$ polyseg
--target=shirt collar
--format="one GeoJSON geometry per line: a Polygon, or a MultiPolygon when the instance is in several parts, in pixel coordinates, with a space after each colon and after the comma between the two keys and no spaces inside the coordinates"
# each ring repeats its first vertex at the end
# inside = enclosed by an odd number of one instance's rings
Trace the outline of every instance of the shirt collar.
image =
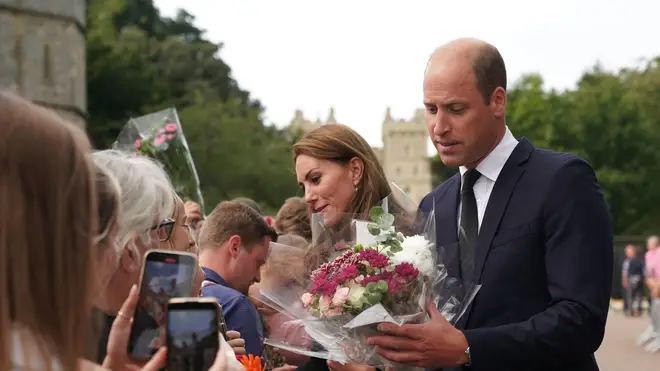
{"type": "Polygon", "coordinates": [[[228,283],[217,273],[211,269],[205,267],[201,267],[205,275],[205,279],[207,280],[226,287],[229,287],[228,283]]]}
{"type": "MultiPolygon", "coordinates": [[[[483,176],[494,182],[496,181],[507,160],[518,144],[517,139],[512,134],[507,125],[505,134],[498,144],[479,164],[475,169],[483,176]]],[[[459,170],[462,177],[468,169],[465,166],[461,166],[459,170]]]]}

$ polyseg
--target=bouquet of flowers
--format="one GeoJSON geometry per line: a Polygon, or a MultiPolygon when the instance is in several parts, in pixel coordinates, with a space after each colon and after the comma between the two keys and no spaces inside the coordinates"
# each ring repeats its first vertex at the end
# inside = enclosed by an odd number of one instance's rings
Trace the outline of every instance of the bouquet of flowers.
{"type": "Polygon", "coordinates": [[[175,108],[170,108],[136,118],[131,118],[120,133],[112,148],[149,157],[160,163],[168,174],[177,193],[199,204],[203,211],[203,198],[201,193],[199,180],[194,163],[175,108]]]}
{"type": "MultiPolygon", "coordinates": [[[[311,266],[312,271],[303,278],[283,280],[280,284],[262,282],[260,292],[263,302],[291,318],[285,326],[304,327],[305,338],[267,338],[267,344],[304,355],[345,362],[383,366],[392,365],[375,354],[375,349],[366,343],[367,337],[375,335],[377,323],[389,322],[401,325],[407,323],[420,323],[426,320],[425,303],[432,299],[449,322],[455,323],[476,295],[478,287],[461,288],[457,280],[449,277],[435,246],[435,219],[433,213],[426,215],[400,207],[394,194],[371,209],[366,220],[355,215],[344,217],[350,221],[346,227],[326,226],[325,230],[333,230],[338,233],[326,233],[332,241],[319,241],[322,237],[316,237],[317,243],[308,251],[308,255],[326,257],[320,266],[310,263],[315,260],[307,258],[291,263],[311,266]],[[326,250],[329,245],[333,246],[331,253],[326,250]],[[350,240],[343,239],[350,234],[350,240]]],[[[270,254],[285,254],[290,247],[272,243],[270,254]]],[[[297,271],[291,267],[288,271],[297,271]]]]}

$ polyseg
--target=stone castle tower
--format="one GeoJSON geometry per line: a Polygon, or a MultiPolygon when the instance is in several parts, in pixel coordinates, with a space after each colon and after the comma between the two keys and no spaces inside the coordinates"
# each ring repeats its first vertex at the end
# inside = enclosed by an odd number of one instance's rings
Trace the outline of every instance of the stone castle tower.
{"type": "Polygon", "coordinates": [[[82,127],[85,127],[86,107],[85,30],[86,14],[86,0],[0,0],[0,89],[10,90],[43,106],[53,109],[66,119],[82,127]]]}
{"type": "MultiPolygon", "coordinates": [[[[425,120],[425,114],[423,109],[417,109],[411,120],[394,119],[389,108],[387,108],[382,126],[383,148],[373,148],[384,170],[389,181],[393,182],[410,195],[415,202],[419,202],[424,196],[432,190],[432,186],[429,157],[427,151],[428,135],[425,120]]],[[[289,126],[290,130],[304,133],[326,124],[338,123],[335,117],[334,111],[331,107],[328,117],[324,122],[319,119],[313,121],[307,120],[301,110],[296,110],[294,117],[289,126]]]]}

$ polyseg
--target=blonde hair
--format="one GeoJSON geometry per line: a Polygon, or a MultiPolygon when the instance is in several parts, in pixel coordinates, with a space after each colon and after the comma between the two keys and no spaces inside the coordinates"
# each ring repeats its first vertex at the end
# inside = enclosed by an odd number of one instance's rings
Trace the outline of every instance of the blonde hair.
{"type": "Polygon", "coordinates": [[[309,241],[312,239],[312,235],[310,222],[309,207],[303,198],[299,197],[291,197],[286,200],[278,212],[275,218],[275,227],[278,232],[284,234],[294,234],[302,237],[309,241]]]}
{"type": "Polygon", "coordinates": [[[53,112],[7,93],[0,93],[0,210],[4,211],[0,219],[0,339],[0,371],[8,371],[19,365],[42,364],[47,371],[59,366],[64,370],[78,370],[78,358],[84,354],[87,326],[90,320],[94,285],[93,273],[96,267],[97,249],[92,243],[98,227],[94,174],[85,154],[91,149],[84,132],[63,120],[53,112]],[[22,354],[23,359],[12,359],[22,354]]]}

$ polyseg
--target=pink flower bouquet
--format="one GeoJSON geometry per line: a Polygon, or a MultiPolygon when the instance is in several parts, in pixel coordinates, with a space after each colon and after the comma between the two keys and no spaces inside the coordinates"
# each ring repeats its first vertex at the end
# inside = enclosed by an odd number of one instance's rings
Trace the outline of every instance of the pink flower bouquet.
{"type": "Polygon", "coordinates": [[[181,196],[196,202],[203,208],[203,198],[201,192],[199,179],[196,170],[176,109],[170,108],[136,118],[131,118],[127,124],[122,130],[112,147],[119,150],[153,158],[160,163],[168,174],[176,190],[181,196]]]}
{"type": "MultiPolygon", "coordinates": [[[[330,235],[351,236],[351,241],[332,241],[332,253],[327,253],[328,247],[318,241],[307,252],[307,257],[290,263],[306,265],[312,272],[301,279],[290,279],[279,285],[261,283],[262,302],[292,318],[288,325],[304,326],[308,339],[267,338],[266,342],[273,346],[314,357],[375,366],[388,366],[387,362],[376,355],[374,348],[366,344],[366,338],[374,334],[376,325],[382,322],[400,324],[425,321],[427,317],[424,308],[428,299],[436,302],[440,310],[450,322],[455,323],[475,296],[478,287],[456,289],[458,281],[450,277],[437,253],[435,242],[435,219],[433,214],[425,215],[404,210],[391,201],[372,208],[365,221],[352,216],[348,233],[335,233],[330,235]],[[317,268],[310,256],[328,256],[317,268]],[[301,346],[309,343],[316,344],[311,349],[301,346]]],[[[271,254],[284,254],[294,248],[271,243],[271,254]]],[[[291,271],[301,271],[292,266],[291,271]]]]}

